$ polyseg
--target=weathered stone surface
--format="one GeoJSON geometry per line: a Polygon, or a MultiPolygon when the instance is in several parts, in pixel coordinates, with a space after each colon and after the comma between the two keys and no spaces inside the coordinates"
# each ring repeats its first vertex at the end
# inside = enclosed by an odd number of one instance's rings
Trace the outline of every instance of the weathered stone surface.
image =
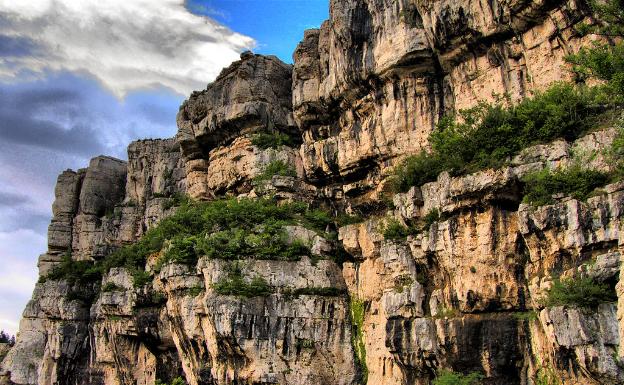
{"type": "Polygon", "coordinates": [[[472,106],[481,101],[507,95],[513,100],[521,99],[536,89],[542,89],[554,81],[569,78],[569,72],[561,70],[565,55],[590,42],[591,37],[580,38],[573,27],[587,17],[587,6],[581,1],[532,2],[523,0],[502,2],[436,1],[337,0],[330,3],[331,17],[319,30],[308,31],[294,54],[293,85],[293,104],[295,120],[304,131],[302,155],[306,172],[313,183],[323,185],[346,179],[362,181],[362,188],[351,191],[350,195],[357,195],[378,185],[385,170],[405,154],[415,153],[427,147],[427,138],[442,113],[472,106]]]}
{"type": "Polygon", "coordinates": [[[177,137],[182,149],[183,155],[188,159],[206,159],[209,152],[217,146],[226,144],[238,136],[248,133],[266,130],[292,131],[296,130],[292,116],[291,85],[291,66],[285,64],[275,57],[249,54],[241,56],[241,60],[233,63],[227,68],[203,91],[194,93],[181,107],[177,118],[179,130],[177,137]]]}
{"type": "Polygon", "coordinates": [[[443,172],[437,180],[392,197],[393,206],[378,200],[388,194],[387,172],[400,158],[427,148],[429,135],[441,115],[506,93],[514,102],[569,74],[562,70],[563,57],[593,39],[576,34],[573,27],[586,18],[588,8],[583,1],[331,0],[330,18],[320,29],[307,31],[296,51],[292,68],[275,58],[245,53],[203,91],[193,93],[178,113],[179,132],[175,139],[138,141],[130,144],[127,163],[105,157],[94,158],[85,170],[63,172],[58,181],[47,250],[39,259],[40,274],[45,277],[69,250],[74,260],[100,260],[120,245],[135,242],[150,228],[175,211],[181,193],[200,200],[231,196],[301,202],[330,209],[333,213],[354,212],[366,217],[362,222],[339,228],[337,241],[298,226],[286,227],[286,242],[303,241],[313,254],[296,261],[250,259],[235,261],[201,258],[196,266],[157,263],[163,251],[149,256],[145,269],[156,276],[142,287],[140,269],[114,268],[92,286],[52,280],[39,283],[24,314],[17,343],[0,366],[0,384],[148,385],[182,376],[190,385],[261,384],[353,384],[365,382],[369,385],[429,385],[439,369],[484,373],[488,385],[534,385],[547,370],[568,385],[623,384],[624,287],[620,282],[623,183],[610,184],[585,203],[558,195],[553,205],[538,207],[521,204],[523,176],[534,170],[569,166],[576,156],[587,167],[606,171],[610,166],[602,152],[614,138],[616,129],[597,130],[571,143],[561,140],[526,148],[501,168],[455,177],[443,172]],[[588,276],[616,289],[619,302],[591,310],[568,307],[544,308],[541,299],[558,276],[588,276]],[[260,276],[271,286],[271,294],[249,298],[218,294],[217,284],[237,273],[247,283],[260,276]],[[260,149],[252,144],[253,135],[266,131],[290,134],[295,146],[260,149]],[[261,182],[255,178],[275,159],[291,165],[297,176],[273,176],[261,182]],[[407,239],[385,240],[382,231],[391,218],[416,230],[407,239]]]}

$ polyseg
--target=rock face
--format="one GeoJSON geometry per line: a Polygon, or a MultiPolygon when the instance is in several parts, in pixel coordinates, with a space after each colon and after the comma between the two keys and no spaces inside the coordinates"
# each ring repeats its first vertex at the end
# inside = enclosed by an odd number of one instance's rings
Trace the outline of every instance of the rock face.
{"type": "Polygon", "coordinates": [[[304,132],[303,161],[308,177],[316,185],[326,185],[340,179],[345,194],[357,196],[379,184],[383,172],[404,154],[412,154],[426,148],[428,136],[440,116],[445,112],[470,107],[482,100],[490,100],[507,95],[513,100],[517,100],[546,85],[570,75],[562,69],[564,56],[588,42],[575,34],[573,26],[585,18],[586,6],[584,1],[443,1],[337,0],[330,2],[331,18],[317,30],[306,31],[305,38],[294,53],[293,86],[293,104],[295,120],[304,132]]]}
{"type": "Polygon", "coordinates": [[[624,384],[624,286],[620,283],[624,183],[611,183],[585,202],[559,195],[551,205],[535,207],[522,203],[522,176],[546,167],[569,167],[574,153],[595,151],[587,166],[601,171],[610,167],[601,151],[613,141],[617,130],[603,127],[572,142],[561,140],[526,148],[503,167],[460,176],[441,173],[435,181],[391,197],[393,205],[381,204],[389,169],[402,157],[428,148],[428,137],[442,115],[505,95],[516,101],[566,76],[563,57],[591,41],[574,33],[574,26],[590,17],[585,1],[331,0],[330,19],[317,30],[307,30],[290,67],[275,58],[245,53],[203,91],[193,93],[180,109],[176,139],[138,141],[129,145],[127,162],[105,157],[94,158],[87,169],[63,172],[58,178],[47,252],[38,259],[41,278],[23,315],[16,344],[6,355],[0,367],[0,384],[148,385],[182,376],[189,385],[263,384],[430,385],[439,369],[483,373],[487,385],[571,384],[575,385],[624,384]],[[150,229],[177,210],[185,195],[201,201],[230,196],[305,203],[341,214],[357,209],[367,215],[360,223],[327,227],[329,236],[291,224],[285,228],[288,242],[300,241],[310,246],[310,253],[299,260],[259,260],[236,256],[229,261],[200,256],[196,265],[166,264],[157,268],[158,253],[149,256],[144,267],[154,278],[135,288],[136,271],[115,267],[105,273],[101,281],[61,278],[49,274],[68,261],[103,261],[118,247],[136,242],[150,229]],[[544,294],[558,277],[590,277],[617,293],[618,303],[604,303],[591,310],[566,306],[544,307],[544,294]],[[251,298],[220,293],[216,287],[235,270],[247,285],[256,277],[271,286],[271,291],[251,298]],[[403,223],[421,223],[432,217],[418,234],[399,240],[385,240],[381,230],[390,219],[403,223]],[[267,168],[277,163],[289,169],[281,175],[265,175],[267,168]],[[289,141],[260,144],[260,136],[289,141]]]}

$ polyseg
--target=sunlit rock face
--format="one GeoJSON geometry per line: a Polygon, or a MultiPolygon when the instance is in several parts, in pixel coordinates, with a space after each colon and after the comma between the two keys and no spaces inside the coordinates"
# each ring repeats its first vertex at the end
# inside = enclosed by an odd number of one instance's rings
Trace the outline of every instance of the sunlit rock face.
{"type": "Polygon", "coordinates": [[[587,7],[582,1],[434,1],[339,0],[330,2],[331,16],[318,30],[308,30],[294,54],[293,85],[293,106],[295,119],[303,132],[302,160],[308,176],[317,186],[337,183],[346,196],[358,196],[375,189],[383,178],[383,173],[403,155],[416,153],[426,147],[429,134],[443,113],[470,107],[483,100],[491,101],[505,97],[518,100],[555,81],[569,78],[570,74],[564,69],[564,57],[590,41],[575,34],[574,26],[586,18],[587,7]]]}
{"type": "Polygon", "coordinates": [[[8,351],[0,367],[0,384],[148,385],[181,377],[190,385],[268,384],[305,385],[430,385],[439,369],[483,373],[487,385],[534,385],[552,377],[567,385],[623,384],[624,285],[619,284],[624,184],[611,183],[585,202],[559,195],[553,204],[536,208],[522,202],[523,176],[540,169],[570,166],[574,153],[593,150],[597,155],[586,162],[596,170],[610,167],[602,151],[614,140],[616,129],[603,127],[572,142],[560,140],[526,148],[503,167],[460,176],[441,173],[437,180],[381,200],[389,171],[403,156],[427,149],[429,136],[441,115],[504,96],[515,102],[567,76],[563,56],[592,42],[575,34],[574,26],[588,18],[588,7],[581,1],[444,1],[332,0],[330,18],[318,30],[308,30],[294,53],[293,67],[271,57],[245,53],[204,90],[193,93],[182,105],[177,117],[179,130],[175,138],[134,142],[128,147],[128,162],[106,157],[95,157],[86,169],[63,172],[58,178],[47,252],[39,258],[40,280],[24,313],[16,345],[8,351]],[[144,268],[152,277],[136,286],[134,272],[115,266],[97,282],[45,278],[65,261],[101,261],[122,245],[133,244],[163,219],[174,214],[186,195],[195,200],[212,200],[226,196],[303,203],[339,214],[357,207],[365,218],[353,225],[330,225],[325,233],[289,223],[285,237],[307,243],[311,252],[297,260],[247,258],[242,255],[226,260],[200,256],[196,265],[167,264],[156,269],[163,250],[148,257],[144,268]],[[590,310],[567,306],[543,307],[544,295],[558,276],[588,276],[616,291],[619,303],[606,303],[590,310]],[[220,294],[215,286],[236,269],[248,280],[261,277],[273,290],[255,297],[220,294]],[[438,215],[421,231],[402,240],[384,239],[383,227],[390,218],[410,224],[421,221],[435,211],[438,215]],[[289,145],[258,146],[258,134],[289,136],[289,145]],[[286,174],[258,178],[276,161],[290,168],[286,174]]]}

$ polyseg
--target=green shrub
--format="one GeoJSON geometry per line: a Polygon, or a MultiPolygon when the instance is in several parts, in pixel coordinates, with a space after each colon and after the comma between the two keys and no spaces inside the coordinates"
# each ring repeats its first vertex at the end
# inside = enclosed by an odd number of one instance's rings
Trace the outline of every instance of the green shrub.
{"type": "Polygon", "coordinates": [[[103,292],[107,292],[122,291],[125,289],[121,287],[112,282],[109,282],[103,286],[101,290],[103,292]]]}
{"type": "Polygon", "coordinates": [[[198,259],[198,255],[196,250],[198,241],[196,236],[179,236],[172,239],[168,248],[160,259],[155,268],[158,272],[164,264],[172,262],[182,264],[191,265],[195,265],[198,259]]]}
{"type": "Polygon", "coordinates": [[[588,169],[584,169],[578,164],[565,169],[558,169],[554,171],[547,169],[532,173],[524,177],[523,181],[525,185],[523,202],[538,206],[553,204],[553,194],[561,193],[565,195],[569,195],[578,200],[585,200],[593,190],[603,185],[609,180],[609,176],[605,173],[599,171],[588,169]]]}
{"type": "MultiPolygon", "coordinates": [[[[170,385],[187,385],[186,381],[181,377],[177,377],[173,379],[170,385]]],[[[155,383],[155,385],[168,385],[168,384],[159,379],[157,379],[155,383]]]]}
{"type": "Polygon", "coordinates": [[[424,224],[424,228],[427,229],[435,222],[439,221],[440,219],[440,214],[438,209],[437,208],[433,208],[427,213],[423,219],[424,224]]]}
{"type": "Polygon", "coordinates": [[[195,297],[199,295],[204,292],[204,287],[201,285],[196,285],[186,290],[186,294],[190,296],[195,297]]]}
{"type": "Polygon", "coordinates": [[[397,192],[407,192],[413,186],[420,186],[429,182],[435,181],[437,177],[444,169],[444,165],[440,157],[426,152],[422,152],[416,155],[409,156],[394,169],[390,182],[392,189],[397,192]]]}
{"type": "Polygon", "coordinates": [[[606,82],[603,87],[609,98],[617,98],[621,103],[624,92],[624,43],[615,38],[624,36],[624,3],[619,0],[613,0],[601,1],[592,0],[588,1],[593,10],[593,14],[602,22],[591,25],[581,25],[579,32],[584,35],[591,33],[608,36],[609,43],[596,43],[591,47],[582,47],[578,53],[567,56],[567,61],[573,64],[573,70],[580,80],[592,77],[606,82]]]}
{"type": "Polygon", "coordinates": [[[412,277],[408,274],[404,274],[406,275],[401,275],[396,277],[394,280],[394,291],[397,293],[401,293],[408,287],[412,285],[414,281],[412,277]]]}
{"type": "Polygon", "coordinates": [[[600,97],[601,93],[594,89],[578,87],[563,83],[556,83],[547,90],[525,99],[515,106],[505,107],[501,104],[490,104],[482,103],[473,108],[462,110],[455,116],[447,116],[439,120],[437,128],[430,136],[431,152],[424,152],[407,158],[396,167],[391,178],[393,188],[397,191],[405,192],[412,186],[418,186],[428,182],[435,181],[439,173],[446,170],[455,175],[473,172],[487,168],[497,168],[501,166],[522,149],[534,144],[546,142],[562,137],[569,140],[576,138],[593,126],[603,111],[596,107],[601,103],[600,97]]]}
{"type": "Polygon", "coordinates": [[[397,240],[404,239],[408,236],[415,233],[414,229],[412,229],[404,225],[394,218],[390,218],[385,224],[382,229],[384,239],[389,240],[397,240]]]}
{"type": "Polygon", "coordinates": [[[334,222],[334,220],[329,213],[323,210],[319,209],[313,209],[315,210],[308,211],[304,214],[304,218],[308,225],[313,228],[317,229],[321,231],[325,231],[326,227],[330,224],[334,222]]]}
{"type": "Polygon", "coordinates": [[[443,369],[438,372],[435,379],[433,380],[432,385],[479,385],[484,378],[484,377],[481,373],[473,372],[466,375],[449,370],[443,369]]]}
{"type": "Polygon", "coordinates": [[[252,137],[252,144],[262,149],[275,148],[283,146],[293,147],[294,143],[293,139],[288,135],[283,133],[277,132],[264,132],[256,134],[252,137]]]}
{"type": "Polygon", "coordinates": [[[267,180],[270,180],[274,176],[283,176],[296,177],[297,175],[296,170],[292,166],[281,160],[274,160],[266,165],[262,172],[254,178],[254,182],[257,183],[267,180]]]}
{"type": "Polygon", "coordinates": [[[152,275],[148,272],[144,270],[134,269],[131,272],[133,279],[133,284],[135,288],[143,287],[152,281],[152,275]]]}
{"type": "Polygon", "coordinates": [[[567,305],[577,307],[595,307],[602,303],[607,303],[617,301],[617,296],[614,289],[606,284],[597,282],[588,277],[586,278],[581,278],[555,279],[552,286],[548,291],[543,304],[548,307],[567,305]]]}
{"type": "Polygon", "coordinates": [[[335,287],[304,287],[302,288],[298,288],[289,293],[294,296],[309,295],[321,296],[326,297],[333,297],[343,295],[345,291],[335,287]]]}
{"type": "Polygon", "coordinates": [[[249,283],[246,281],[242,273],[242,270],[238,264],[234,264],[228,273],[227,278],[223,278],[213,285],[215,292],[222,295],[238,296],[248,298],[260,296],[267,296],[273,292],[273,288],[269,286],[265,279],[259,276],[254,277],[249,283]]]}
{"type": "Polygon", "coordinates": [[[344,213],[340,213],[335,219],[336,224],[340,227],[355,224],[360,223],[364,221],[363,217],[359,215],[352,215],[344,213]]]}
{"type": "Polygon", "coordinates": [[[61,262],[57,265],[45,276],[40,278],[40,282],[44,282],[47,280],[65,280],[72,286],[77,284],[81,286],[98,282],[101,280],[101,272],[94,264],[92,261],[77,261],[72,259],[71,253],[67,253],[62,258],[61,262]]]}
{"type": "Polygon", "coordinates": [[[310,211],[304,203],[293,203],[278,205],[273,200],[263,199],[224,199],[207,202],[196,202],[183,198],[174,214],[160,221],[158,225],[148,230],[140,240],[130,245],[125,246],[112,253],[94,266],[93,270],[99,274],[107,272],[114,267],[124,267],[133,274],[142,275],[134,283],[140,286],[151,280],[144,271],[147,258],[157,253],[163,253],[154,269],[158,270],[165,263],[172,261],[192,265],[196,264],[198,257],[205,255],[212,258],[231,259],[249,258],[268,259],[297,260],[303,255],[310,255],[309,247],[297,241],[288,244],[284,226],[299,224],[309,228],[320,227],[324,230],[327,222],[331,217],[319,211],[310,211]]]}

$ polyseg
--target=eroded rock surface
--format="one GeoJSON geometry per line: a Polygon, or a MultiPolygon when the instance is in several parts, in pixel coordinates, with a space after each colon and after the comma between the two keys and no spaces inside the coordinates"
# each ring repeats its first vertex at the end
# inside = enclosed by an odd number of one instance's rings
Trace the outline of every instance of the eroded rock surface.
{"type": "Polygon", "coordinates": [[[623,183],[611,183],[585,202],[559,195],[551,205],[536,207],[522,203],[523,176],[546,167],[569,167],[575,152],[597,152],[585,165],[604,171],[610,166],[601,150],[611,145],[616,129],[599,129],[571,143],[561,140],[526,148],[503,167],[460,176],[442,173],[437,180],[391,197],[392,204],[380,202],[390,169],[401,157],[427,149],[429,135],[441,115],[507,94],[513,102],[568,76],[563,58],[592,39],[575,34],[574,27],[589,16],[585,1],[449,1],[331,0],[330,17],[318,30],[309,30],[295,52],[293,67],[274,58],[245,53],[203,91],[194,92],[177,113],[179,132],[175,139],[136,141],[128,147],[128,163],[107,157],[94,158],[87,169],[63,172],[58,179],[46,253],[38,260],[41,277],[21,321],[17,342],[0,365],[1,384],[148,385],[182,376],[191,385],[260,384],[429,385],[439,369],[484,373],[488,385],[532,385],[550,377],[573,385],[624,384],[624,304],[624,286],[620,283],[623,183]],[[145,285],[135,285],[135,272],[119,267],[109,270],[98,283],[44,278],[65,259],[99,261],[121,245],[133,243],[180,205],[185,194],[200,201],[230,196],[305,203],[339,214],[357,209],[365,218],[357,224],[328,226],[326,234],[292,224],[285,229],[288,242],[303,241],[312,251],[299,260],[211,259],[202,255],[195,266],[172,264],[157,267],[158,253],[149,256],[144,269],[154,275],[145,285]],[[544,307],[544,293],[557,277],[588,276],[616,291],[619,303],[606,303],[589,310],[568,306],[544,307]],[[249,297],[221,294],[215,287],[237,270],[247,283],[259,276],[271,287],[267,293],[249,297]],[[385,240],[382,229],[389,220],[424,227],[404,240],[385,240]],[[278,144],[259,147],[255,140],[260,133],[290,136],[290,146],[278,144]],[[283,175],[262,175],[267,167],[277,161],[290,167],[283,175]]]}

